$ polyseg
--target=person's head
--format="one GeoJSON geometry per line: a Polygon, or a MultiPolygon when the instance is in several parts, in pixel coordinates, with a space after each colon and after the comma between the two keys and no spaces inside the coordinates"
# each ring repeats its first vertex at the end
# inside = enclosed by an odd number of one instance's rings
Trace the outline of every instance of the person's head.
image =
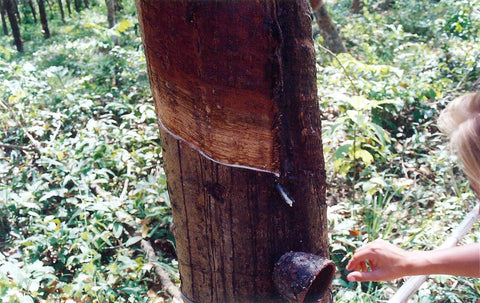
{"type": "Polygon", "coordinates": [[[480,92],[466,94],[452,101],[442,112],[438,121],[438,126],[443,132],[449,136],[451,144],[463,164],[463,168],[470,181],[470,184],[480,198],[480,92]]]}

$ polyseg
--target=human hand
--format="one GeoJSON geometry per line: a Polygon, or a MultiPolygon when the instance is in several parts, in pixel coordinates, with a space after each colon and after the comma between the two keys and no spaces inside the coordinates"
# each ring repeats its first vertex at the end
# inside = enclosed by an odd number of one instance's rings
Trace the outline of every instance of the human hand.
{"type": "Polygon", "coordinates": [[[392,280],[408,274],[410,255],[411,254],[381,239],[378,239],[356,250],[346,269],[353,272],[346,277],[350,281],[383,281],[392,280]]]}

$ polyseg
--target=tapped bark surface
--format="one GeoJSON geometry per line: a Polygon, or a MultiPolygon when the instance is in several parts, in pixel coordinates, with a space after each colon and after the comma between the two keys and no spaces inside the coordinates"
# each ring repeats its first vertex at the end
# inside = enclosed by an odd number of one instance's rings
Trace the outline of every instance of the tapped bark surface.
{"type": "MultiPolygon", "coordinates": [[[[325,176],[321,137],[321,124],[317,96],[314,51],[308,2],[302,0],[178,1],[137,0],[137,8],[146,55],[148,71],[160,126],[165,168],[174,221],[174,229],[183,293],[192,302],[279,302],[280,298],[273,284],[272,273],[275,262],[287,251],[302,251],[328,257],[325,193],[325,176]],[[266,165],[272,168],[269,172],[239,167],[221,157],[227,152],[232,154],[224,157],[244,160],[244,166],[266,165]],[[165,127],[169,120],[177,122],[180,115],[196,132],[165,127]],[[295,201],[290,208],[277,189],[279,183],[295,201]],[[257,156],[263,148],[269,148],[270,159],[257,156]],[[212,138],[209,129],[225,137],[212,138]]],[[[330,302],[330,296],[326,295],[322,302],[330,302]]]]}

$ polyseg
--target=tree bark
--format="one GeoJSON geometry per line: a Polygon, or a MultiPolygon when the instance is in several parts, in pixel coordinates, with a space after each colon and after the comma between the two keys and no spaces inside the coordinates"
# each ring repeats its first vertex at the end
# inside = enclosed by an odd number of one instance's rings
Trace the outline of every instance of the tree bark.
{"type": "Polygon", "coordinates": [[[39,9],[40,19],[41,21],[44,38],[46,39],[50,38],[51,35],[50,32],[48,25],[48,21],[47,19],[46,12],[44,4],[44,0],[37,0],[38,7],[39,9]]]}
{"type": "Polygon", "coordinates": [[[80,6],[79,1],[81,0],[73,0],[75,9],[75,10],[78,14],[80,11],[80,6]]]}
{"type": "Polygon", "coordinates": [[[320,33],[322,36],[326,45],[326,47],[334,53],[338,54],[339,53],[345,53],[346,51],[345,47],[339,34],[337,29],[330,16],[326,8],[326,4],[322,4],[318,9],[314,11],[314,14],[318,24],[320,33]]]}
{"type": "Polygon", "coordinates": [[[72,11],[71,13],[71,2],[70,0],[66,0],[67,8],[68,13],[71,18],[72,11]]]}
{"type": "Polygon", "coordinates": [[[63,24],[67,23],[66,22],[65,18],[65,14],[63,6],[62,0],[58,0],[58,3],[60,11],[63,24]]]}
{"type": "Polygon", "coordinates": [[[113,28],[116,24],[116,1],[114,0],[105,0],[107,8],[107,16],[109,28],[113,28]]]}
{"type": "Polygon", "coordinates": [[[22,22],[21,14],[20,13],[18,7],[18,0],[12,0],[13,2],[14,10],[18,23],[21,24],[22,22]]]}
{"type": "Polygon", "coordinates": [[[363,8],[364,4],[363,0],[353,0],[352,3],[352,12],[355,14],[361,14],[363,12],[363,8]]]}
{"type": "Polygon", "coordinates": [[[84,5],[87,10],[89,8],[89,4],[88,0],[83,0],[84,5]]]}
{"type": "Polygon", "coordinates": [[[33,4],[33,1],[32,0],[28,0],[28,4],[31,10],[33,18],[35,23],[37,23],[37,18],[35,8],[33,4]]]}
{"type": "MultiPolygon", "coordinates": [[[[198,1],[184,0],[170,1],[136,0],[151,86],[160,126],[164,160],[174,221],[174,229],[183,293],[189,300],[196,302],[277,302],[281,299],[274,286],[272,276],[274,264],[285,252],[302,251],[329,257],[326,219],[325,176],[321,137],[321,124],[317,96],[314,48],[307,2],[303,0],[221,1],[212,0],[198,1]],[[273,149],[264,170],[252,150],[261,152],[260,146],[273,149]],[[286,191],[294,201],[291,207],[284,201],[286,191]],[[259,134],[269,142],[261,142],[250,134],[259,134]],[[248,142],[249,147],[237,142],[248,142]],[[247,168],[250,159],[253,166],[247,168]]],[[[325,295],[322,302],[330,302],[330,297],[325,295]]]]}
{"type": "Polygon", "coordinates": [[[14,42],[18,51],[20,52],[24,52],[24,46],[22,38],[20,33],[20,29],[18,25],[17,19],[15,15],[15,9],[14,5],[13,0],[4,0],[4,3],[8,18],[11,26],[12,32],[12,34],[14,38],[14,42]]]}
{"type": "Polygon", "coordinates": [[[5,7],[4,0],[0,0],[0,13],[2,24],[3,32],[5,36],[9,36],[7,35],[9,34],[6,22],[6,11],[5,7]]]}

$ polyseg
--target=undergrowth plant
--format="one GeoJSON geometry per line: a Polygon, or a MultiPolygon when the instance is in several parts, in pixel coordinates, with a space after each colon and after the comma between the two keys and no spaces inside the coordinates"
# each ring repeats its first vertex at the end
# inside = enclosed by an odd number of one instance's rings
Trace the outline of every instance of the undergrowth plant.
{"type": "Polygon", "coordinates": [[[47,41],[25,37],[27,51],[23,56],[15,52],[7,39],[2,39],[0,57],[0,145],[0,297],[3,302],[158,302],[164,300],[154,268],[158,265],[171,274],[173,280],[178,280],[173,239],[170,231],[171,215],[162,163],[162,154],[155,114],[149,91],[144,57],[133,7],[128,4],[116,28],[106,30],[106,14],[96,6],[68,20],[66,25],[55,24],[55,34],[47,41]],[[149,241],[157,250],[158,263],[148,259],[140,244],[142,240],[149,241]],[[118,45],[112,44],[112,36],[118,37],[118,45]]]}
{"type": "MultiPolygon", "coordinates": [[[[326,3],[350,52],[333,58],[319,47],[317,66],[320,104],[323,111],[323,136],[329,183],[328,189],[331,254],[338,270],[333,286],[335,302],[386,302],[402,283],[402,279],[388,282],[354,283],[346,281],[345,267],[355,248],[380,237],[408,250],[424,250],[438,247],[454,227],[462,221],[463,217],[477,202],[445,138],[436,127],[436,118],[449,101],[470,89],[478,89],[478,66],[480,50],[479,32],[480,14],[478,1],[442,1],[393,1],[390,7],[382,7],[381,2],[364,1],[363,14],[352,15],[349,1],[331,1],[326,3]]],[[[412,297],[412,302],[475,302],[480,299],[479,282],[475,279],[456,277],[434,276],[412,297]]],[[[471,234],[463,239],[462,244],[477,242],[479,229],[478,223],[471,234]]]]}

